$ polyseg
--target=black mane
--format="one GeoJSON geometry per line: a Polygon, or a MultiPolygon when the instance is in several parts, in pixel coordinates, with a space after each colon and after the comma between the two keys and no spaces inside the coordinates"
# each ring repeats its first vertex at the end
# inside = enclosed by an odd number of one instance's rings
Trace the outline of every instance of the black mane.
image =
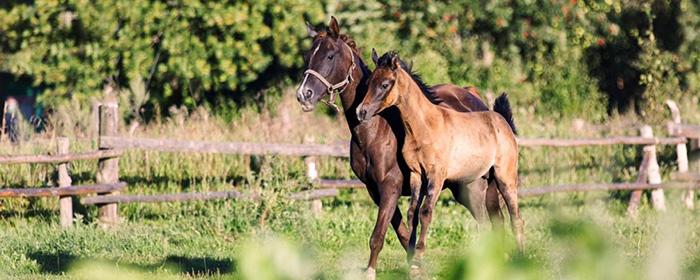
{"type": "Polygon", "coordinates": [[[391,62],[394,57],[398,59],[400,66],[410,75],[412,79],[417,85],[421,91],[432,103],[437,104],[444,101],[438,97],[430,86],[425,83],[419,73],[412,70],[412,64],[407,64],[401,59],[396,51],[389,51],[381,56],[378,60],[377,67],[392,67],[391,62]]]}

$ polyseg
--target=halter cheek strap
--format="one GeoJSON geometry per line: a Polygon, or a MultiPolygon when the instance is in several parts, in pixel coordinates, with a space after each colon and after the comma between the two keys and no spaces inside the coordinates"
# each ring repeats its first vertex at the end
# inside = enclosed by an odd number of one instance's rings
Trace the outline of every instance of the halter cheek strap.
{"type": "Polygon", "coordinates": [[[304,80],[306,80],[310,74],[315,77],[325,85],[329,94],[329,100],[320,100],[324,103],[333,108],[336,112],[340,111],[338,107],[334,104],[335,100],[336,94],[341,94],[353,80],[352,73],[356,66],[354,60],[354,55],[352,49],[346,44],[345,44],[350,52],[351,58],[351,65],[345,78],[345,79],[335,84],[331,84],[324,76],[312,69],[307,69],[304,73],[305,75],[304,80]]]}

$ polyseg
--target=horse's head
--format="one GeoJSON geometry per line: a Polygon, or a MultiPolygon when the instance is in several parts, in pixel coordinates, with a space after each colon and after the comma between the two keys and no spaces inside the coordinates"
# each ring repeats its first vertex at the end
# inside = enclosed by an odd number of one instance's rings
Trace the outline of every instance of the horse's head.
{"type": "Polygon", "coordinates": [[[397,53],[393,51],[386,53],[379,58],[376,52],[373,48],[372,53],[372,59],[376,65],[376,69],[372,73],[369,78],[368,91],[362,102],[356,109],[356,114],[359,121],[363,122],[378,114],[387,108],[397,104],[399,98],[398,84],[402,81],[398,81],[400,77],[399,72],[402,68],[400,59],[397,53]]]}
{"type": "Polygon", "coordinates": [[[297,100],[301,104],[304,111],[309,111],[313,110],[316,104],[327,94],[334,94],[334,92],[343,92],[352,80],[352,73],[355,67],[353,48],[355,48],[354,42],[348,39],[347,36],[340,34],[338,23],[336,19],[332,17],[328,27],[321,30],[317,30],[307,22],[307,31],[309,36],[313,38],[313,43],[311,48],[305,55],[305,59],[307,66],[302,82],[297,91],[297,100]]]}

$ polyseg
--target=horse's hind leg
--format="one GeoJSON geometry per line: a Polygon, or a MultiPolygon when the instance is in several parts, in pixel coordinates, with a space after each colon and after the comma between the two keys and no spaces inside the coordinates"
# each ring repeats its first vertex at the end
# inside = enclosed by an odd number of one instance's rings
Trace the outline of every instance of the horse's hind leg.
{"type": "MultiPolygon", "coordinates": [[[[403,217],[397,204],[395,207],[394,213],[391,219],[392,226],[403,249],[406,250],[408,249],[408,244],[410,237],[410,233],[407,228],[403,221],[403,217]]],[[[398,202],[398,197],[397,200],[398,202]]]]}
{"type": "MultiPolygon", "coordinates": [[[[433,178],[429,178],[424,198],[419,212],[421,228],[420,237],[416,247],[416,260],[419,268],[426,248],[426,238],[433,216],[434,209],[439,198],[443,185],[444,179],[436,176],[433,178]]],[[[415,267],[415,265],[411,268],[415,267]]]]}
{"type": "Polygon", "coordinates": [[[480,179],[466,185],[460,184],[450,184],[450,188],[456,201],[464,206],[476,220],[480,227],[484,225],[488,219],[486,206],[487,184],[487,180],[480,179]]]}
{"type": "MultiPolygon", "coordinates": [[[[508,167],[495,166],[494,169],[495,180],[498,188],[504,199],[509,212],[511,223],[517,242],[518,248],[522,251],[524,247],[524,242],[523,221],[520,214],[518,205],[517,180],[517,167],[508,167]]],[[[510,166],[518,166],[516,164],[510,166]]]]}
{"type": "Polygon", "coordinates": [[[422,203],[421,189],[422,187],[422,178],[419,173],[411,172],[410,175],[410,188],[411,196],[409,200],[409,208],[407,212],[407,217],[408,231],[410,235],[408,244],[407,249],[408,255],[408,259],[411,260],[415,252],[416,244],[416,230],[418,222],[418,217],[416,214],[418,206],[422,203]]]}
{"type": "Polygon", "coordinates": [[[498,188],[495,179],[491,178],[488,181],[488,187],[486,191],[485,203],[492,226],[495,228],[503,229],[504,219],[503,215],[501,211],[501,205],[498,188]]]}

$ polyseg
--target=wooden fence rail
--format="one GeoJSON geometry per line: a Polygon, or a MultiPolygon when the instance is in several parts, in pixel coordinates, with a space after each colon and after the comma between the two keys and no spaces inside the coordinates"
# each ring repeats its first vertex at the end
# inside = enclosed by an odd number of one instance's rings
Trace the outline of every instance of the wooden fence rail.
{"type": "MultiPolygon", "coordinates": [[[[669,182],[657,184],[639,183],[600,183],[559,185],[540,187],[524,187],[519,189],[518,197],[535,197],[553,193],[572,192],[607,191],[622,190],[645,190],[668,189],[679,189],[683,190],[700,188],[700,185],[687,182],[669,182]]],[[[335,196],[339,194],[339,189],[335,188],[320,189],[310,190],[298,193],[292,195],[291,198],[299,199],[303,198],[309,200],[335,196]]],[[[361,186],[353,185],[352,188],[364,188],[364,185],[361,186]]]]}
{"type": "Polygon", "coordinates": [[[317,186],[321,188],[364,188],[365,186],[363,182],[357,179],[345,180],[323,179],[312,180],[312,184],[317,186]]]}
{"type": "MultiPolygon", "coordinates": [[[[226,142],[202,141],[188,141],[164,139],[140,138],[128,138],[113,136],[101,136],[100,141],[100,148],[107,149],[130,149],[167,152],[211,153],[222,154],[251,155],[278,155],[304,157],[312,156],[349,157],[349,144],[294,144],[272,143],[226,142]]],[[[654,138],[636,137],[610,137],[606,138],[566,139],[526,138],[518,138],[518,144],[522,147],[567,147],[609,145],[672,145],[685,144],[687,140],[682,137],[654,138]]]]}
{"type": "Polygon", "coordinates": [[[691,125],[679,123],[670,122],[667,126],[670,134],[680,137],[684,137],[688,138],[699,139],[700,137],[700,126],[696,125],[691,125]]]}
{"type": "Polygon", "coordinates": [[[670,174],[671,179],[677,181],[696,182],[700,182],[700,174],[696,173],[690,174],[692,173],[684,172],[678,172],[670,174]]]}
{"type": "Polygon", "coordinates": [[[51,155],[24,155],[0,156],[0,164],[55,164],[83,160],[97,160],[107,158],[114,158],[119,157],[123,154],[122,150],[101,150],[79,153],[69,154],[71,153],[51,155]]]}
{"type": "Polygon", "coordinates": [[[633,183],[602,183],[580,184],[573,184],[531,188],[520,188],[518,193],[520,197],[525,197],[540,196],[545,194],[563,192],[577,192],[600,191],[627,190],[645,190],[668,189],[683,189],[700,188],[698,185],[684,182],[669,182],[656,184],[644,183],[633,183]]]}
{"type": "Polygon", "coordinates": [[[81,203],[89,205],[95,204],[120,203],[146,203],[169,202],[175,202],[192,201],[203,200],[234,199],[246,197],[237,191],[220,191],[218,192],[186,193],[155,195],[120,195],[96,196],[88,197],[81,199],[81,203]]]}
{"type": "Polygon", "coordinates": [[[57,188],[0,188],[0,197],[4,198],[15,197],[49,197],[70,196],[90,194],[115,191],[122,190],[126,187],[126,183],[122,182],[117,183],[88,185],[69,186],[57,188]]]}
{"type": "Polygon", "coordinates": [[[200,141],[189,141],[160,139],[138,138],[128,138],[108,136],[102,136],[100,142],[100,147],[108,149],[131,149],[166,152],[183,152],[206,153],[248,155],[279,155],[303,157],[304,156],[316,156],[349,157],[349,144],[290,144],[268,143],[226,142],[200,141]]]}
{"type": "Polygon", "coordinates": [[[684,144],[687,142],[686,138],[680,137],[656,138],[621,136],[616,137],[596,138],[572,139],[538,139],[518,138],[518,145],[521,147],[566,147],[589,146],[614,145],[671,145],[684,144]]]}

